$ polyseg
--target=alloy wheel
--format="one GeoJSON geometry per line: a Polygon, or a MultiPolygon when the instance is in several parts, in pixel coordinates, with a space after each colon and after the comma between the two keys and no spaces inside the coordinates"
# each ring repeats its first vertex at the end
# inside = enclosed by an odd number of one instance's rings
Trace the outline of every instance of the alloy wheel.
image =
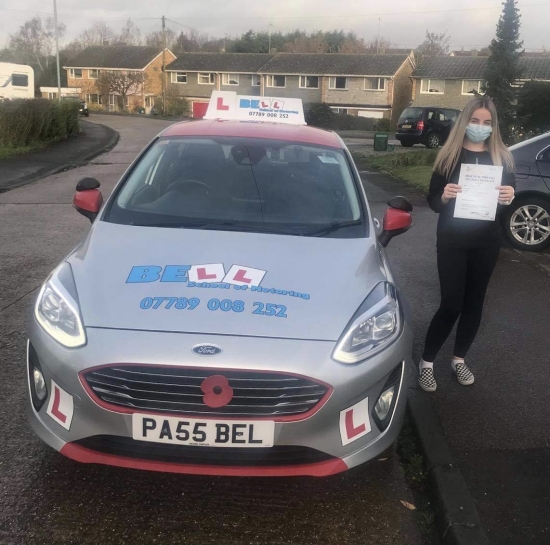
{"type": "Polygon", "coordinates": [[[520,207],[511,215],[509,225],[510,231],[516,241],[528,246],[535,246],[544,243],[550,236],[550,214],[543,208],[537,205],[531,205],[527,204],[520,207]]]}

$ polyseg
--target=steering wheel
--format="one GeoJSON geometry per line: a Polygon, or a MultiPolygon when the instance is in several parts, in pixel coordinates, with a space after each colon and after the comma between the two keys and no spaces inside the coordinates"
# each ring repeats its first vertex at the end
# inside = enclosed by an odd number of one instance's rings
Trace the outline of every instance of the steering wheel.
{"type": "Polygon", "coordinates": [[[176,181],[171,183],[167,188],[165,193],[176,190],[177,192],[181,186],[189,184],[200,186],[203,190],[206,195],[210,195],[211,188],[205,183],[197,180],[191,179],[186,180],[176,181]]]}

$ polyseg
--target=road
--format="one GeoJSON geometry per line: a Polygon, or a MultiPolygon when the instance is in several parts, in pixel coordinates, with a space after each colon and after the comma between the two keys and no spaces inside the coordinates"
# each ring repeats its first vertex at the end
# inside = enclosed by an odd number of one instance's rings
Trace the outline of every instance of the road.
{"type": "MultiPolygon", "coordinates": [[[[459,386],[450,369],[452,345],[450,340],[444,347],[434,367],[439,390],[430,396],[444,429],[449,444],[463,474],[489,538],[496,545],[548,545],[550,541],[550,519],[547,514],[550,501],[550,406],[547,401],[550,388],[550,253],[527,254],[503,247],[488,293],[480,332],[468,356],[476,381],[472,387],[459,386]]],[[[381,174],[369,173],[364,178],[373,211],[380,219],[388,197],[404,193],[415,204],[413,229],[390,242],[389,253],[393,267],[414,311],[413,329],[415,334],[414,358],[419,361],[425,333],[439,302],[435,247],[435,232],[437,217],[427,206],[424,198],[415,191],[381,174]]]]}
{"type": "Polygon", "coordinates": [[[99,179],[106,197],[134,157],[152,137],[170,123],[158,120],[92,115],[89,121],[109,124],[121,134],[120,142],[111,152],[80,168],[55,175],[0,195],[0,427],[2,434],[0,445],[0,545],[35,545],[210,544],[345,544],[416,545],[424,542],[412,513],[399,500],[414,501],[394,450],[390,450],[377,460],[346,473],[325,479],[236,479],[162,474],[79,464],[63,457],[40,442],[29,429],[24,413],[25,387],[25,322],[38,288],[52,268],[84,238],[90,223],[71,207],[74,186],[81,177],[92,176],[99,179]]]}

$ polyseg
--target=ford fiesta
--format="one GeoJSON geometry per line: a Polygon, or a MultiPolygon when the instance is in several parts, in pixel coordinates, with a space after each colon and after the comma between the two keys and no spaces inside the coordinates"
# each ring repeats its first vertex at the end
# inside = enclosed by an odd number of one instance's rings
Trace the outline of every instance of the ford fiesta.
{"type": "Polygon", "coordinates": [[[104,204],[96,179],[80,180],[74,200],[75,208],[94,222],[86,239],[52,272],[40,290],[28,331],[28,413],[33,429],[47,444],[73,460],[148,470],[215,475],[281,476],[300,475],[324,476],[341,472],[375,457],[390,446],[399,433],[406,405],[407,368],[411,363],[411,332],[402,298],[384,256],[384,245],[411,226],[411,203],[400,197],[391,200],[379,233],[349,152],[337,134],[305,126],[300,101],[252,100],[220,93],[211,102],[206,120],[173,125],[160,134],[136,159],[104,204]]]}

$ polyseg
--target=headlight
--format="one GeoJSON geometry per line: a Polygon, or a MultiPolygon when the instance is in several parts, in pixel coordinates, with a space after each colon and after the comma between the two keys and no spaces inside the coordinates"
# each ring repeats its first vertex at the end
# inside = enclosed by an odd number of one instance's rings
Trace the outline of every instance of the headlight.
{"type": "Polygon", "coordinates": [[[378,353],[398,336],[401,329],[401,316],[395,288],[391,283],[383,282],[376,286],[363,303],[344,332],[335,349],[332,356],[338,362],[348,364],[357,363],[378,353]]]}
{"type": "Polygon", "coordinates": [[[72,282],[72,275],[69,264],[65,263],[53,272],[51,276],[41,288],[35,307],[35,317],[44,330],[63,346],[74,348],[82,346],[86,343],[86,339],[79,311],[78,304],[60,280],[61,274],[65,277],[69,274],[72,282]]]}

